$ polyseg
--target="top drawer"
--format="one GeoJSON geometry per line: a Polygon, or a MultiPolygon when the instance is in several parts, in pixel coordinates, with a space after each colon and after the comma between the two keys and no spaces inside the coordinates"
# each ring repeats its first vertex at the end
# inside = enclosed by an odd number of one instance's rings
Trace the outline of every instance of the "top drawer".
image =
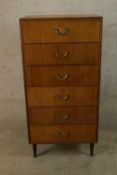
{"type": "Polygon", "coordinates": [[[62,42],[97,42],[101,40],[101,18],[83,18],[81,19],[39,19],[21,20],[21,24],[22,38],[24,43],[43,43],[62,42]]]}

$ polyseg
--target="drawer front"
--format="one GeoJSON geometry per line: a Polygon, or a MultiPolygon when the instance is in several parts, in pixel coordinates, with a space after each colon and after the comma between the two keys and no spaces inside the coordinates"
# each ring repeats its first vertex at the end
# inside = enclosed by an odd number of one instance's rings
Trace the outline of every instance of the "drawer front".
{"type": "Polygon", "coordinates": [[[44,87],[28,87],[27,90],[28,105],[31,106],[70,106],[87,105],[97,105],[98,95],[98,87],[94,86],[84,86],[80,87],[44,87]]]}
{"type": "Polygon", "coordinates": [[[27,20],[21,21],[22,33],[23,42],[26,43],[42,43],[61,42],[96,42],[100,41],[101,37],[100,33],[101,31],[101,20],[99,19],[80,19],[64,20],[60,19],[58,20],[27,20]]]}
{"type": "Polygon", "coordinates": [[[30,132],[31,142],[36,143],[56,143],[54,142],[59,143],[79,142],[96,142],[96,125],[71,125],[69,126],[58,125],[54,126],[30,126],[30,132]]]}
{"type": "Polygon", "coordinates": [[[47,67],[48,66],[43,67],[35,66],[31,67],[27,66],[25,67],[26,71],[26,78],[27,86],[71,86],[88,85],[97,85],[98,83],[98,66],[61,66],[47,67]]]}
{"type": "Polygon", "coordinates": [[[70,107],[72,108],[64,107],[65,108],[61,107],[30,107],[29,110],[29,116],[30,124],[33,125],[49,125],[54,124],[52,125],[59,124],[92,124],[96,124],[97,118],[97,108],[95,107],[70,107]]]}
{"type": "Polygon", "coordinates": [[[22,47],[24,47],[24,63],[27,65],[58,65],[81,64],[98,64],[99,62],[99,51],[100,51],[99,47],[99,43],[84,43],[70,44],[64,43],[58,44],[54,43],[56,44],[26,44],[22,47]]]}

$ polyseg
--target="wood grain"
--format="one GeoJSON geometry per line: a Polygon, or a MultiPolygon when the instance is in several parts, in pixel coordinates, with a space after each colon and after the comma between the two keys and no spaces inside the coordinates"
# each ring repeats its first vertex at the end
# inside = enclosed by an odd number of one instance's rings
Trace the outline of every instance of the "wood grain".
{"type": "Polygon", "coordinates": [[[71,108],[65,107],[31,107],[29,108],[29,112],[30,124],[33,125],[53,125],[62,124],[66,125],[71,124],[96,124],[97,120],[97,108],[92,106],[82,107],[78,106],[80,107],[69,107],[71,108]]]}
{"type": "Polygon", "coordinates": [[[42,125],[44,126],[30,126],[30,132],[31,142],[34,143],[60,143],[81,142],[96,142],[96,125],[66,125],[68,126],[64,125],[60,126],[62,125],[50,126],[46,126],[42,125]]]}
{"type": "Polygon", "coordinates": [[[100,30],[101,24],[99,19],[98,18],[94,20],[92,19],[81,19],[63,20],[54,20],[54,19],[50,21],[46,20],[27,20],[29,21],[24,20],[21,21],[21,25],[23,33],[23,35],[22,35],[24,43],[44,43],[63,42],[99,42],[101,38],[100,37],[100,30]],[[69,30],[68,34],[64,35],[59,34],[55,34],[53,30],[58,29],[63,32],[67,30],[67,29],[69,30]]]}
{"type": "Polygon", "coordinates": [[[102,31],[102,17],[98,16],[70,16],[38,17],[27,17],[20,19],[20,23],[22,44],[22,50],[24,73],[25,93],[27,112],[27,118],[29,138],[29,142],[33,144],[42,143],[70,143],[74,142],[93,143],[97,142],[98,135],[99,111],[100,72],[101,62],[101,53],[102,31]],[[65,74],[69,74],[68,78],[64,80],[58,80],[57,75],[59,74],[63,78],[65,74]]]}
{"type": "Polygon", "coordinates": [[[95,86],[84,86],[80,87],[44,87],[29,87],[27,88],[28,102],[29,106],[70,106],[87,105],[97,105],[97,98],[98,88],[95,86]],[[68,97],[68,99],[67,100],[59,99],[58,96],[63,97],[61,98],[68,97]]]}
{"type": "Polygon", "coordinates": [[[27,86],[68,86],[66,87],[71,86],[90,85],[97,85],[98,83],[98,73],[99,69],[98,66],[63,66],[45,67],[33,66],[31,67],[27,66],[29,67],[25,67],[26,71],[27,86]]]}
{"type": "Polygon", "coordinates": [[[27,65],[63,65],[67,65],[74,64],[72,65],[83,64],[98,64],[99,62],[99,55],[100,51],[99,47],[99,43],[76,43],[78,44],[72,43],[57,43],[53,44],[25,44],[23,45],[24,49],[24,64],[27,65]],[[56,54],[57,52],[62,54],[66,52],[68,52],[68,54],[66,58],[65,59],[59,58],[58,58],[56,54]]]}

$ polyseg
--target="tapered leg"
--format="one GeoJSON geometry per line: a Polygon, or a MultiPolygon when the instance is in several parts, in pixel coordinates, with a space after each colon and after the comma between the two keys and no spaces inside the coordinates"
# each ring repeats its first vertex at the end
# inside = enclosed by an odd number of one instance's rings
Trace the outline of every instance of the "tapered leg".
{"type": "Polygon", "coordinates": [[[90,155],[93,156],[94,152],[94,143],[90,143],[90,155]]]}
{"type": "Polygon", "coordinates": [[[32,145],[33,149],[33,156],[36,157],[37,155],[37,145],[35,144],[32,145]]]}

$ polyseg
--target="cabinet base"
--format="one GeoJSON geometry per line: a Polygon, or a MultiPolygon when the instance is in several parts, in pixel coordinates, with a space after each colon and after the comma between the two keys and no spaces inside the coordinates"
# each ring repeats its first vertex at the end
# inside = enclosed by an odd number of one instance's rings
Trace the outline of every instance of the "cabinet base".
{"type": "MultiPolygon", "coordinates": [[[[36,157],[37,157],[37,144],[33,144],[32,146],[33,150],[33,156],[36,157]]],[[[90,143],[90,156],[93,156],[94,154],[94,143],[90,143]]]]}

